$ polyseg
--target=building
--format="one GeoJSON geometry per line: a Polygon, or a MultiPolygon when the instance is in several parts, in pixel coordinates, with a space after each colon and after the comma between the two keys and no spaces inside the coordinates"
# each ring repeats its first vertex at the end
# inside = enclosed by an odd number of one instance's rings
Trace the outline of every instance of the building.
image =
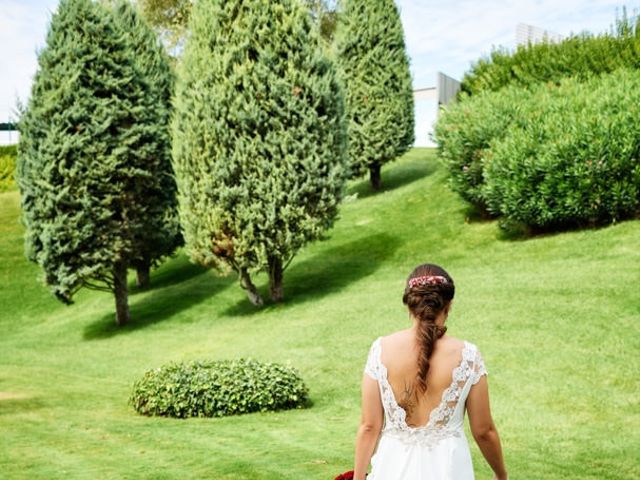
{"type": "Polygon", "coordinates": [[[564,36],[544,29],[523,23],[519,23],[516,27],[516,44],[517,46],[547,42],[556,43],[563,40],[564,36]]]}
{"type": "Polygon", "coordinates": [[[442,73],[438,72],[436,76],[436,85],[432,87],[420,88],[414,90],[415,121],[415,141],[414,145],[420,147],[432,147],[434,144],[431,139],[431,133],[439,111],[442,106],[446,105],[455,100],[455,98],[460,89],[461,83],[457,80],[442,73]]]}

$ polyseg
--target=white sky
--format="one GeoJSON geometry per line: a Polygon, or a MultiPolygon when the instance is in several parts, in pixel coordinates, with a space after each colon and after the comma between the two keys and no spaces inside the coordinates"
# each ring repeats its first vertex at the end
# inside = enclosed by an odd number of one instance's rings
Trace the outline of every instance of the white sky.
{"type": "MultiPolygon", "coordinates": [[[[433,86],[438,70],[459,80],[474,60],[491,52],[492,46],[502,45],[511,48],[515,47],[515,28],[518,23],[527,23],[564,35],[585,30],[600,32],[608,30],[625,4],[630,14],[640,8],[640,0],[621,1],[615,0],[397,0],[401,13],[415,88],[433,86]]],[[[32,78],[36,68],[36,50],[43,47],[50,14],[57,6],[59,0],[0,0],[0,60],[2,67],[0,78],[0,122],[9,119],[18,99],[24,102],[29,96],[32,78]]],[[[435,117],[435,105],[416,105],[417,116],[420,123],[431,123],[435,117]]],[[[418,132],[417,145],[425,144],[428,126],[418,132]]]]}

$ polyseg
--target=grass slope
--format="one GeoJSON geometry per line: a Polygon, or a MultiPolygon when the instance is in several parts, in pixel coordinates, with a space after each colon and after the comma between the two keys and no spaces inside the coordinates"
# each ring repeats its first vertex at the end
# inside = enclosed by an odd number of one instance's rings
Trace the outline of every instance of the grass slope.
{"type": "MultiPolygon", "coordinates": [[[[639,367],[640,363],[640,221],[629,221],[598,230],[569,232],[517,241],[504,239],[495,222],[469,222],[464,203],[449,190],[432,150],[416,149],[382,172],[386,190],[372,196],[364,181],[350,185],[351,200],[342,207],[341,218],[327,240],[309,246],[296,257],[285,276],[286,304],[254,310],[233,278],[222,278],[189,263],[182,253],[152,274],[153,289],[131,294],[132,324],[120,330],[113,326],[113,300],[109,295],[84,290],[71,308],[59,304],[37,280],[38,268],[24,260],[17,191],[0,195],[0,462],[2,478],[55,479],[175,479],[328,479],[351,467],[354,437],[359,417],[359,384],[368,348],[376,337],[409,325],[401,300],[405,277],[418,262],[430,261],[445,265],[457,283],[457,294],[448,330],[479,345],[489,369],[493,412],[503,440],[507,464],[513,479],[639,479],[638,451],[640,443],[639,367]],[[126,404],[133,382],[147,370],[174,360],[238,358],[242,356],[293,364],[309,385],[314,404],[311,409],[225,418],[180,420],[140,417],[126,404]]],[[[492,478],[476,447],[472,447],[478,480],[492,478]]],[[[266,294],[265,276],[257,279],[266,294]]]]}

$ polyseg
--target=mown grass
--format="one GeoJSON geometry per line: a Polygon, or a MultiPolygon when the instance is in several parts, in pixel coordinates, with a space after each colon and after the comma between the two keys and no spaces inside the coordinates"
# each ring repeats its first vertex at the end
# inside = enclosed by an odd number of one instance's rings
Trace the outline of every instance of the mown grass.
{"type": "MultiPolygon", "coordinates": [[[[359,417],[359,384],[368,348],[375,337],[409,325],[400,299],[405,277],[415,264],[428,261],[445,265],[458,284],[448,332],[475,342],[482,351],[490,373],[493,412],[503,440],[507,464],[513,479],[639,479],[640,417],[640,221],[630,221],[597,230],[576,231],[527,239],[507,240],[494,222],[474,220],[461,200],[449,190],[432,150],[417,149],[382,171],[386,191],[370,195],[365,181],[353,183],[337,224],[327,240],[307,246],[296,258],[285,275],[286,303],[256,310],[248,303],[234,278],[222,278],[189,263],[182,252],[153,273],[151,290],[131,293],[132,323],[119,330],[113,324],[113,299],[107,294],[81,291],[74,306],[64,307],[37,281],[38,269],[23,258],[18,192],[0,194],[0,477],[34,479],[138,479],[328,479],[351,467],[354,436],[359,417]],[[133,383],[147,370],[171,361],[247,357],[295,365],[310,388],[313,405],[310,409],[215,419],[181,420],[139,417],[126,403],[133,383]]],[[[492,478],[476,447],[472,446],[478,480],[492,478]]],[[[266,294],[265,276],[257,279],[266,294]]]]}

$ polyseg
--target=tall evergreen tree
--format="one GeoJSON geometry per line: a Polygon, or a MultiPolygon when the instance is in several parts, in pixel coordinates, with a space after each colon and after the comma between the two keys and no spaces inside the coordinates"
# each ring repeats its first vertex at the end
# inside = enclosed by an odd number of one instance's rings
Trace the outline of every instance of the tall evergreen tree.
{"type": "Polygon", "coordinates": [[[137,257],[131,262],[137,271],[137,285],[143,287],[148,285],[150,267],[159,262],[162,257],[172,254],[182,243],[177,207],[177,190],[171,160],[171,148],[170,127],[171,105],[174,83],[174,76],[168,56],[155,33],[128,0],[119,0],[113,3],[114,12],[133,49],[134,57],[140,75],[145,82],[146,90],[146,102],[149,106],[145,112],[144,120],[152,130],[153,134],[144,146],[144,151],[137,153],[147,155],[145,169],[151,174],[145,182],[136,185],[136,195],[146,202],[146,214],[140,218],[144,225],[139,231],[141,235],[136,240],[137,257]]]}
{"type": "Polygon", "coordinates": [[[354,177],[369,173],[372,188],[378,190],[381,186],[380,168],[383,164],[393,160],[407,151],[415,141],[414,126],[414,104],[409,62],[405,49],[404,34],[398,10],[393,0],[341,0],[338,27],[336,35],[337,57],[344,84],[348,126],[350,167],[354,177]]]}
{"type": "Polygon", "coordinates": [[[342,93],[333,64],[324,52],[318,32],[307,9],[297,0],[213,0],[196,2],[190,26],[191,32],[178,73],[174,122],[174,166],[178,182],[180,210],[187,248],[193,260],[207,266],[238,272],[242,286],[253,303],[260,304],[262,300],[251,279],[251,274],[261,270],[268,271],[271,297],[276,302],[283,298],[283,270],[303,244],[320,237],[333,224],[345,182],[346,138],[342,93]]]}
{"type": "Polygon", "coordinates": [[[146,227],[144,219],[149,210],[148,203],[140,195],[153,175],[147,168],[150,144],[156,133],[146,120],[150,106],[144,79],[137,68],[133,50],[112,16],[102,5],[89,0],[62,0],[52,18],[44,48],[38,56],[39,67],[34,79],[31,96],[19,123],[20,133],[18,175],[26,234],[26,255],[42,267],[46,283],[61,301],[69,304],[77,290],[84,287],[113,292],[116,300],[116,322],[121,325],[128,321],[127,267],[137,258],[137,242],[146,227]]]}

